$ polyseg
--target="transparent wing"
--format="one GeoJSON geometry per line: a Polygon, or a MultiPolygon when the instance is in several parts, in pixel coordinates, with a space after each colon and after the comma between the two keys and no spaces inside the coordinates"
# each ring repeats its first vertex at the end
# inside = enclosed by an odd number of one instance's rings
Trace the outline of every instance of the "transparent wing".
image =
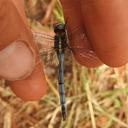
{"type": "MultiPolygon", "coordinates": [[[[49,55],[49,57],[47,58],[49,58],[54,55],[55,57],[54,53],[55,55],[54,44],[54,35],[49,35],[45,33],[41,32],[33,32],[33,35],[34,39],[38,44],[40,50],[40,54],[43,55],[49,55]]],[[[86,49],[88,50],[85,49],[87,48],[80,46],[70,46],[70,40],[68,40],[68,47],[66,51],[67,51],[66,54],[68,53],[72,54],[71,53],[77,54],[78,53],[82,55],[83,56],[89,57],[93,56],[94,52],[91,50],[86,49]]],[[[51,59],[49,59],[47,59],[49,60],[51,59]]]]}
{"type": "Polygon", "coordinates": [[[74,54],[72,55],[78,54],[76,55],[80,54],[78,55],[85,57],[89,59],[92,57],[92,58],[96,58],[97,60],[97,57],[94,51],[92,50],[90,50],[84,47],[74,46],[76,47],[71,47],[67,48],[70,49],[67,51],[71,51],[69,52],[74,54]]]}
{"type": "Polygon", "coordinates": [[[42,55],[52,53],[54,50],[54,35],[52,36],[45,34],[47,33],[39,32],[32,32],[33,34],[34,41],[37,43],[40,50],[40,52],[42,55]]]}
{"type": "Polygon", "coordinates": [[[56,69],[58,64],[58,60],[54,49],[54,35],[52,36],[42,32],[31,32],[33,33],[33,37],[36,43],[37,43],[40,50],[40,54],[44,65],[44,70],[47,75],[50,76],[57,74],[56,71],[57,71],[56,69]]]}
{"type": "Polygon", "coordinates": [[[41,59],[42,57],[42,61],[44,65],[44,70],[47,75],[50,76],[53,74],[54,74],[54,75],[58,73],[56,73],[57,71],[58,61],[57,57],[55,53],[53,54],[54,53],[50,53],[46,55],[42,55],[41,59]]]}

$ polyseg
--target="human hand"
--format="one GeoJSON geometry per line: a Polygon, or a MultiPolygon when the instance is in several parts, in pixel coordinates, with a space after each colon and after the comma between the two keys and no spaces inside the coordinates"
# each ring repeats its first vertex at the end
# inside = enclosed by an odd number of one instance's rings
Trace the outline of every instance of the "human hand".
{"type": "Polygon", "coordinates": [[[33,41],[33,39],[31,31],[28,26],[27,21],[27,19],[24,12],[23,1],[24,0],[1,0],[0,3],[0,9],[1,7],[0,16],[0,25],[1,23],[0,30],[0,74],[1,78],[2,78],[9,81],[8,83],[15,94],[24,100],[36,100],[42,97],[45,93],[47,88],[42,66],[37,47],[33,41]]]}
{"type": "MultiPolygon", "coordinates": [[[[120,66],[125,64],[128,60],[128,45],[127,41],[128,41],[127,33],[128,29],[127,24],[127,8],[125,8],[126,2],[119,3],[119,1],[112,1],[105,3],[101,0],[97,1],[89,0],[61,0],[64,9],[65,17],[67,21],[68,30],[71,35],[71,46],[85,47],[85,50],[75,51],[75,58],[82,64],[88,67],[94,67],[100,65],[102,59],[102,62],[110,66],[120,66]]],[[[42,71],[42,66],[40,62],[39,54],[35,44],[32,39],[31,31],[29,30],[23,7],[22,1],[12,0],[7,1],[1,0],[0,3],[1,10],[0,15],[1,18],[0,23],[1,23],[0,32],[1,32],[0,37],[0,72],[1,77],[6,79],[10,81],[10,86],[17,96],[18,96],[25,100],[30,100],[39,99],[46,91],[46,84],[43,72],[42,71]],[[33,60],[35,60],[35,64],[33,64],[33,60]]]]}
{"type": "Polygon", "coordinates": [[[84,47],[84,51],[76,51],[75,57],[78,62],[88,67],[93,67],[97,66],[101,64],[101,60],[104,64],[114,67],[122,66],[128,62],[128,22],[127,24],[128,18],[128,9],[126,5],[128,5],[128,1],[122,0],[123,1],[117,0],[113,0],[115,1],[109,0],[104,1],[102,0],[61,0],[62,5],[64,10],[65,19],[67,22],[67,27],[70,34],[71,32],[71,46],[77,46],[84,47]]]}

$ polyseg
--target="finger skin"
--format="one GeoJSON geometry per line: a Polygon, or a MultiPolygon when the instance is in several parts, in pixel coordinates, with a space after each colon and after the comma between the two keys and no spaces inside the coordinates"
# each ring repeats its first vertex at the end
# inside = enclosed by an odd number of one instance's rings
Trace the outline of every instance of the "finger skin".
{"type": "Polygon", "coordinates": [[[80,5],[79,1],[75,0],[61,0],[61,2],[63,7],[65,18],[66,23],[67,21],[67,27],[69,35],[70,43],[71,47],[81,47],[85,49],[83,50],[75,50],[74,48],[74,56],[79,63],[88,67],[96,67],[102,64],[98,57],[96,55],[87,38],[86,37],[86,31],[85,31],[83,22],[81,10],[79,5],[80,5]]]}
{"type": "Polygon", "coordinates": [[[108,65],[113,67],[117,67],[126,64],[128,61],[128,1],[126,0],[105,0],[107,1],[101,0],[81,0],[81,5],[83,16],[84,24],[86,28],[88,37],[96,53],[104,63],[108,65]]]}
{"type": "Polygon", "coordinates": [[[46,83],[43,71],[42,65],[40,62],[35,68],[33,72],[30,76],[23,80],[14,81],[12,82],[8,82],[8,85],[10,85],[10,87],[15,94],[19,97],[23,99],[24,101],[37,100],[39,99],[46,94],[47,87],[47,83],[46,83]]]}
{"type": "MultiPolygon", "coordinates": [[[[124,0],[115,0],[113,1],[109,0],[105,1],[101,0],[96,1],[94,0],[61,0],[62,5],[63,5],[65,17],[66,18],[68,19],[68,26],[73,32],[72,28],[74,29],[75,27],[80,26],[82,26],[78,28],[82,28],[86,31],[83,32],[85,33],[88,40],[89,41],[85,43],[87,44],[88,43],[101,61],[107,65],[111,66],[112,67],[118,67],[123,65],[127,63],[128,61],[128,34],[127,36],[128,30],[128,23],[127,25],[128,17],[128,11],[127,4],[128,6],[128,1],[124,0]]],[[[75,37],[79,40],[79,37],[74,35],[73,39],[75,37]]],[[[79,42],[80,46],[83,43],[79,42]]],[[[78,32],[77,31],[75,33],[78,35],[81,35],[76,33],[78,32]]]]}
{"type": "Polygon", "coordinates": [[[35,58],[34,58],[32,53],[26,44],[26,42],[20,41],[16,41],[11,43],[7,47],[0,51],[0,76],[6,79],[7,80],[13,81],[16,80],[22,79],[28,76],[32,73],[33,69],[35,66],[35,58]]]}
{"type": "Polygon", "coordinates": [[[35,65],[32,74],[26,78],[26,77],[22,79],[14,81],[10,81],[9,84],[14,93],[18,96],[24,100],[36,100],[42,97],[46,92],[47,87],[43,71],[42,66],[40,62],[40,59],[38,49],[34,41],[33,42],[33,37],[31,31],[28,26],[23,7],[20,5],[23,5],[23,1],[13,0],[1,0],[0,3],[0,9],[1,7],[0,16],[0,25],[1,23],[0,30],[0,50],[4,49],[6,47],[12,42],[18,39],[19,40],[24,40],[22,41],[27,42],[26,44],[33,54],[35,65]]]}

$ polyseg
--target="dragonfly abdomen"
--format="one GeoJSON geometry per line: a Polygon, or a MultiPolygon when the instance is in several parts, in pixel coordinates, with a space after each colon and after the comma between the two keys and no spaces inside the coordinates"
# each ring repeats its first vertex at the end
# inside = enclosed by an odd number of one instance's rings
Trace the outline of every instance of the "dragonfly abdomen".
{"type": "Polygon", "coordinates": [[[60,98],[61,108],[63,119],[64,120],[66,119],[66,115],[65,100],[65,95],[64,80],[64,51],[67,45],[66,38],[65,25],[63,24],[59,24],[57,25],[56,25],[54,29],[55,35],[54,40],[55,38],[54,43],[54,47],[56,51],[56,53],[58,57],[59,62],[59,66],[58,69],[59,67],[58,78],[59,90],[60,98]]]}

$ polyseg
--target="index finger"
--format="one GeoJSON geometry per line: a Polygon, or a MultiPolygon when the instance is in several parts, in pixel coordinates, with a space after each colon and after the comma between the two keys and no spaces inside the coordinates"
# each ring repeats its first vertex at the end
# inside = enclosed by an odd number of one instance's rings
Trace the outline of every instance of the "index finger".
{"type": "Polygon", "coordinates": [[[71,37],[70,40],[70,46],[75,49],[73,50],[74,56],[79,63],[88,67],[95,67],[100,65],[101,63],[101,62],[98,57],[97,57],[86,36],[86,32],[84,26],[81,10],[80,6],[79,6],[80,4],[78,0],[61,0],[62,5],[63,7],[65,19],[67,22],[67,26],[68,32],[69,32],[71,37]],[[80,49],[77,48],[79,47],[80,49]]]}

